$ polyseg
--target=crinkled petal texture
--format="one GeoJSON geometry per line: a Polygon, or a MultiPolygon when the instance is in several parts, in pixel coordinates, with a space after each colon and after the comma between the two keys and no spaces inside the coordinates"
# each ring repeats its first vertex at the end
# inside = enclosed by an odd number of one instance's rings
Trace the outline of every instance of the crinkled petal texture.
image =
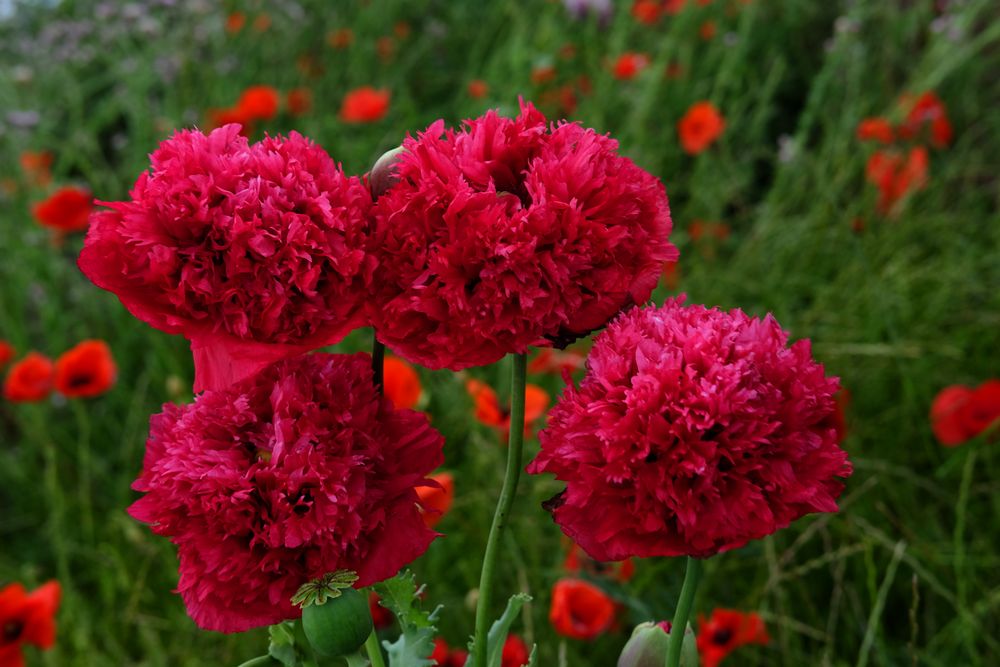
{"type": "Polygon", "coordinates": [[[165,405],[163,413],[153,416],[143,469],[133,488],[146,494],[128,510],[134,518],[149,523],[155,533],[169,537],[179,551],[180,579],[178,589],[193,620],[204,629],[233,633],[300,616],[289,600],[303,582],[342,568],[357,571],[359,588],[390,577],[425,551],[437,534],[426,526],[418,504],[417,487],[435,484],[425,477],[443,462],[443,438],[418,411],[396,409],[374,390],[369,356],[316,354],[280,361],[222,391],[206,391],[188,406],[165,405]]]}
{"type": "Polygon", "coordinates": [[[347,176],[320,147],[297,133],[249,144],[237,125],[227,125],[206,135],[198,131],[179,131],[151,155],[152,171],[140,174],[128,201],[105,203],[111,208],[94,214],[78,266],[97,285],[115,293],[132,314],[158,329],[190,338],[196,360],[196,389],[220,388],[249,375],[270,362],[335,342],[363,322],[362,305],[367,297],[376,259],[369,252],[370,191],[360,179],[347,176]]]}
{"type": "Polygon", "coordinates": [[[837,440],[834,396],[839,386],[837,379],[825,376],[823,367],[812,359],[808,340],[787,346],[787,335],[773,318],[755,319],[737,310],[726,312],[697,305],[685,306],[681,297],[656,308],[634,309],[623,314],[598,336],[589,357],[587,373],[578,389],[571,384],[549,414],[547,428],[540,433],[541,452],[527,469],[533,474],[549,472],[566,483],[566,490],[547,504],[561,528],[599,562],[638,556],[711,556],[773,533],[806,513],[837,511],[836,501],[852,468],[837,440]]]}
{"type": "Polygon", "coordinates": [[[617,141],[570,123],[548,126],[542,114],[526,103],[515,120],[490,112],[458,131],[446,130],[440,120],[416,138],[408,138],[395,169],[399,180],[374,205],[375,250],[379,260],[370,315],[380,340],[411,361],[433,369],[458,369],[491,363],[511,352],[523,352],[531,345],[563,344],[606,324],[624,307],[648,300],[665,261],[677,258],[676,248],[668,241],[672,226],[665,189],[657,179],[617,153],[617,141]]]}

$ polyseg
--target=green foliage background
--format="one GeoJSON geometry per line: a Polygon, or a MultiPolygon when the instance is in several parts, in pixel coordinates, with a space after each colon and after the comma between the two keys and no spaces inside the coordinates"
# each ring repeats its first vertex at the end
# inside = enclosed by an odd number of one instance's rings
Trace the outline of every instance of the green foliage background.
{"type": "MultiPolygon", "coordinates": [[[[197,631],[175,594],[176,564],[173,548],[125,515],[141,460],[148,416],[166,400],[188,400],[192,369],[184,340],[158,333],[129,316],[114,297],[91,286],[74,267],[80,237],[56,248],[31,218],[30,205],[46,194],[24,182],[17,163],[21,150],[51,150],[56,183],[86,183],[100,200],[122,199],[153,148],[175,128],[203,123],[207,108],[227,106],[250,84],[312,88],[315,110],[302,118],[279,117],[261,130],[298,130],[320,142],[350,172],[362,174],[380,153],[439,117],[453,124],[493,106],[515,114],[518,96],[544,100],[544,88],[530,82],[533,67],[553,64],[560,84],[587,75],[593,87],[571,117],[619,139],[623,152],[663,179],[670,194],[683,273],[679,287],[691,301],[774,314],[796,338],[811,337],[817,355],[851,392],[847,446],[856,467],[838,515],[807,518],[770,538],[709,561],[696,605],[705,614],[716,606],[761,611],[774,639],[769,647],[741,649],[727,665],[996,665],[1000,659],[1000,448],[984,440],[948,450],[932,438],[926,414],[935,392],[951,383],[975,384],[1000,374],[1000,228],[996,155],[1000,154],[1000,13],[991,0],[927,1],[714,0],[648,27],[633,20],[624,1],[608,25],[570,19],[560,2],[441,0],[228,2],[25,3],[0,23],[0,178],[13,180],[0,199],[0,339],[54,356],[86,337],[109,340],[121,370],[117,387],[99,400],[0,406],[0,582],[61,580],[65,591],[57,647],[28,661],[39,665],[233,665],[264,650],[266,631],[228,637],[197,631]],[[893,220],[875,215],[875,190],[863,180],[870,148],[853,137],[859,119],[873,114],[897,118],[900,93],[937,90],[956,128],[953,146],[932,153],[928,187],[909,198],[893,220]],[[695,159],[680,151],[674,126],[689,105],[710,98],[727,117],[720,144],[695,159]],[[336,117],[344,92],[363,84],[392,91],[389,116],[371,125],[345,125],[336,117]],[[633,81],[614,80],[607,64],[624,51],[649,52],[653,64],[633,81]],[[710,249],[692,242],[686,230],[695,219],[725,221],[733,235],[710,249]],[[412,29],[388,62],[377,55],[376,41],[404,20],[412,29]],[[325,37],[338,27],[354,30],[354,46],[335,51],[325,37]],[[249,25],[234,36],[222,29],[226,13],[245,11],[249,25]],[[490,84],[486,99],[470,100],[465,87],[474,78],[490,84]],[[699,25],[711,18],[719,29],[713,41],[699,39],[699,25]],[[273,20],[266,33],[249,26],[263,11],[273,20]],[[323,73],[309,77],[296,65],[305,56],[323,73]],[[670,62],[683,68],[677,80],[661,76],[670,62]],[[23,111],[37,111],[37,125],[17,120],[23,111]],[[560,56],[564,44],[575,45],[575,58],[560,56]]],[[[456,473],[456,502],[438,528],[447,534],[413,567],[433,603],[443,603],[442,630],[450,644],[462,645],[474,622],[469,603],[506,455],[492,432],[474,423],[460,376],[422,372],[429,413],[447,438],[447,467],[456,473]]],[[[534,597],[516,631],[540,644],[540,665],[612,665],[634,622],[669,617],[681,583],[683,561],[647,560],[627,585],[601,583],[623,603],[622,629],[589,644],[559,639],[547,621],[548,590],[561,573],[561,535],[538,504],[559,489],[549,478],[525,478],[502,564],[500,591],[525,591],[534,597]]],[[[502,363],[470,372],[503,389],[509,369],[502,363]]],[[[365,349],[369,334],[360,331],[340,349],[365,349]]],[[[552,377],[533,377],[556,396],[562,383],[552,377]]]]}

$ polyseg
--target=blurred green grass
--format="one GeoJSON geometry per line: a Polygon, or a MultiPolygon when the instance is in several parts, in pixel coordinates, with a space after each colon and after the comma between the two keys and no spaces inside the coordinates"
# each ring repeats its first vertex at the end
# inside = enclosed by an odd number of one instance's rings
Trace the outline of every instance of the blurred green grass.
{"type": "MultiPolygon", "coordinates": [[[[846,445],[856,465],[838,515],[810,517],[766,540],[710,561],[696,607],[706,614],[715,605],[763,612],[774,640],[768,648],[742,648],[728,662],[743,665],[992,665],[1000,662],[1000,455],[996,446],[977,442],[955,450],[940,448],[928,430],[927,407],[940,387],[1000,376],[1000,227],[996,156],[1000,150],[1000,20],[989,0],[950,2],[942,16],[931,1],[714,1],[648,27],[632,20],[623,1],[606,29],[591,21],[573,22],[559,2],[469,1],[214,3],[178,0],[174,3],[65,2],[52,9],[28,2],[0,26],[0,174],[19,185],[0,199],[0,339],[54,356],[85,337],[109,340],[120,368],[118,385],[108,396],[85,402],[16,405],[0,401],[0,582],[61,580],[65,594],[56,649],[29,657],[29,665],[233,665],[262,651],[263,632],[229,637],[197,631],[174,594],[176,563],[172,547],[126,516],[150,413],[170,399],[170,377],[189,385],[192,373],[185,343],[136,322],[113,297],[91,286],[75,268],[78,237],[57,248],[31,219],[30,204],[45,194],[22,184],[17,157],[23,150],[52,150],[54,181],[89,185],[99,199],[123,198],[150,151],[174,128],[204,123],[206,109],[232,104],[248,84],[311,88],[314,111],[261,126],[270,132],[296,129],[320,142],[349,172],[362,173],[384,151],[439,117],[453,123],[494,106],[512,114],[519,96],[542,101],[546,87],[531,83],[531,69],[551,63],[561,85],[587,75],[593,92],[581,96],[572,118],[616,136],[624,152],[665,181],[671,200],[682,271],[679,289],[696,302],[774,314],[795,337],[813,338],[816,354],[852,393],[846,445]],[[853,137],[863,116],[895,113],[899,94],[931,89],[941,95],[957,132],[954,145],[931,155],[930,181],[892,221],[875,216],[875,192],[863,179],[868,149],[853,137]],[[719,145],[694,159],[680,151],[674,126],[691,102],[711,98],[727,119],[719,145]],[[363,84],[391,89],[392,105],[383,122],[345,126],[336,116],[344,92],[363,84]],[[709,254],[685,232],[695,219],[724,221],[733,232],[709,254]],[[607,64],[624,51],[647,52],[653,64],[633,81],[614,80],[607,64]],[[412,28],[391,59],[379,58],[376,39],[393,35],[398,21],[412,28]],[[251,21],[235,36],[222,29],[227,11],[240,9],[251,21]],[[356,40],[346,51],[329,47],[326,34],[350,27],[356,40]],[[37,111],[38,125],[19,129],[8,115],[15,111],[37,111]],[[472,78],[489,83],[486,99],[470,100],[465,88],[472,78]],[[719,35],[706,43],[697,34],[704,20],[715,20],[719,35]],[[273,24],[260,34],[249,23],[266,11],[273,24]],[[297,66],[304,56],[323,73],[312,77],[297,66]],[[681,66],[681,79],[661,76],[668,63],[681,66]],[[863,233],[851,231],[855,217],[867,221],[863,233]],[[565,44],[575,45],[574,58],[559,55],[565,44]]],[[[478,584],[478,566],[503,468],[504,452],[491,432],[471,421],[471,403],[453,373],[423,373],[428,412],[447,438],[447,467],[456,473],[456,505],[438,527],[446,533],[414,567],[432,602],[445,604],[443,635],[460,646],[473,627],[467,593],[478,584]]],[[[536,597],[517,631],[540,643],[541,665],[555,665],[562,649],[568,665],[611,666],[633,622],[670,616],[682,577],[681,561],[646,560],[626,585],[604,585],[626,605],[621,630],[589,644],[558,639],[547,622],[548,590],[561,573],[561,535],[538,504],[558,489],[549,478],[524,478],[502,564],[500,591],[524,590],[536,597]]],[[[503,388],[507,365],[471,371],[503,388]]],[[[360,331],[339,347],[364,350],[369,335],[360,331]]],[[[561,383],[551,378],[532,378],[556,395],[561,383]]]]}

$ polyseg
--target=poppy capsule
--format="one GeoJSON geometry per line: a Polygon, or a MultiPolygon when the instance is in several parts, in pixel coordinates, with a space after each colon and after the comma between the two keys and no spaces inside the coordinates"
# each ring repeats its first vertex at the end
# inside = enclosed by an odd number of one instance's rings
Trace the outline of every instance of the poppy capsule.
{"type": "Polygon", "coordinates": [[[373,621],[369,609],[368,599],[354,588],[346,588],[335,598],[328,598],[325,603],[309,605],[302,610],[302,626],[307,639],[315,651],[324,657],[335,657],[347,655],[359,650],[373,630],[373,621]]]}
{"type": "MultiPolygon", "coordinates": [[[[667,650],[669,639],[670,625],[667,621],[658,623],[646,622],[637,626],[622,651],[616,667],[662,667],[667,650]]],[[[688,625],[683,641],[680,662],[681,667],[698,667],[698,655],[694,633],[688,625]]]]}

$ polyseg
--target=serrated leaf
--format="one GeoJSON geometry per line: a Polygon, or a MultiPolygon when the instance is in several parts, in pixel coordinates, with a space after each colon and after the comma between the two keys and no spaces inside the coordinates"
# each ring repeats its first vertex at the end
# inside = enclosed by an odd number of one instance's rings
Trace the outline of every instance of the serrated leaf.
{"type": "Polygon", "coordinates": [[[270,641],[268,651],[268,655],[276,660],[286,667],[299,667],[299,658],[295,648],[294,627],[290,621],[269,626],[269,635],[270,641]]]}
{"type": "Polygon", "coordinates": [[[399,622],[402,633],[394,642],[385,641],[381,642],[387,651],[390,667],[430,667],[435,664],[428,659],[434,649],[434,637],[437,631],[434,624],[441,606],[429,613],[419,608],[418,603],[424,587],[418,587],[413,572],[406,571],[377,585],[376,589],[384,606],[393,612],[399,622]]]}
{"type": "Polygon", "coordinates": [[[529,657],[529,661],[525,667],[536,667],[537,653],[537,644],[533,644],[529,657]]]}
{"type": "MultiPolygon", "coordinates": [[[[532,597],[524,593],[518,593],[510,597],[505,610],[499,619],[492,624],[487,637],[487,667],[501,667],[503,647],[509,633],[510,627],[525,603],[531,601],[532,597]]],[[[475,651],[474,640],[469,645],[470,654],[465,667],[475,667],[475,651]]]]}

